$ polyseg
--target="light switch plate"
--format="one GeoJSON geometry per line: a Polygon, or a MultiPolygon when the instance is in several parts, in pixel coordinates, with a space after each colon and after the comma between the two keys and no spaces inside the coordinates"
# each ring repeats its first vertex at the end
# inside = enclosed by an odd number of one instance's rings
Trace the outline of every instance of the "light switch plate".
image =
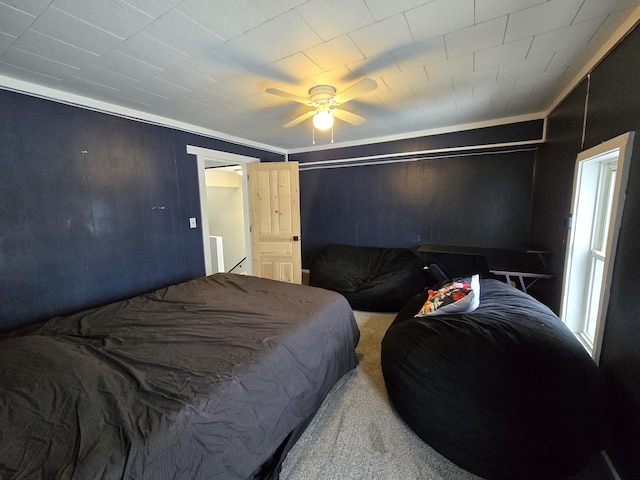
{"type": "Polygon", "coordinates": [[[191,229],[193,229],[197,227],[196,217],[190,217],[189,220],[189,225],[191,229]]]}

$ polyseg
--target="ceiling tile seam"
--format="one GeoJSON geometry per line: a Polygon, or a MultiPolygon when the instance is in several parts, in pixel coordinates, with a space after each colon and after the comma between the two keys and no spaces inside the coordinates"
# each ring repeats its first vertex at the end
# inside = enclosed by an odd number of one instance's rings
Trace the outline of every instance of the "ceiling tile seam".
{"type": "MultiPolygon", "coordinates": [[[[9,51],[12,48],[17,48],[13,46],[25,33],[29,31],[38,17],[35,16],[29,13],[14,7],[5,3],[0,2],[1,3],[11,9],[26,15],[32,18],[32,20],[29,25],[20,36],[15,36],[5,32],[8,36],[13,37],[14,39],[5,51],[9,51]]],[[[1,59],[4,54],[4,52],[0,56],[1,59]]],[[[4,62],[10,65],[10,63],[4,62]]],[[[30,70],[22,69],[28,71],[30,70]]],[[[36,73],[38,72],[33,72],[36,73]]]]}
{"type": "Polygon", "coordinates": [[[417,44],[417,41],[415,36],[412,30],[411,30],[409,22],[406,16],[406,11],[405,11],[401,13],[403,17],[408,30],[411,36],[414,45],[417,44]]]}
{"type": "Polygon", "coordinates": [[[558,53],[558,51],[554,51],[546,65],[543,71],[545,72],[549,71],[549,66],[552,64],[553,60],[558,53]]]}
{"type": "MultiPolygon", "coordinates": [[[[97,82],[84,78],[74,75],[70,77],[69,78],[101,87],[111,90],[115,92],[119,92],[123,91],[120,88],[114,87],[97,82]]],[[[64,79],[63,82],[67,79],[64,79]]]]}
{"type": "MultiPolygon", "coordinates": [[[[11,48],[15,48],[14,46],[17,41],[19,37],[12,35],[9,34],[5,32],[1,32],[2,34],[12,38],[13,39],[10,43],[5,50],[5,52],[10,50],[11,48]]],[[[0,52],[0,57],[1,59],[4,54],[4,52],[3,52],[1,54],[0,52]]]]}
{"type": "MultiPolygon", "coordinates": [[[[243,72],[238,74],[239,75],[246,73],[250,73],[255,70],[248,70],[244,67],[238,64],[229,58],[219,51],[215,51],[216,48],[226,45],[233,40],[243,35],[247,35],[253,39],[253,41],[257,42],[261,45],[268,50],[272,51],[273,50],[260,39],[251,32],[254,29],[252,28],[243,33],[240,34],[227,40],[223,43],[213,48],[209,52],[219,57],[241,70],[243,72]]],[[[260,68],[275,62],[270,62],[272,63],[258,66],[260,68]]],[[[234,75],[232,78],[238,75],[234,75]]]]}
{"type": "MultiPolygon", "coordinates": [[[[251,71],[239,65],[219,52],[217,52],[210,50],[206,53],[209,53],[215,56],[219,57],[226,62],[237,68],[240,72],[232,74],[230,77],[226,77],[221,80],[216,79],[212,79],[215,83],[219,83],[220,81],[227,80],[234,78],[247,73],[250,73],[251,71]]],[[[197,57],[193,57],[187,60],[183,63],[178,65],[188,69],[189,68],[183,65],[187,62],[197,57]]],[[[208,78],[212,78],[206,75],[202,75],[208,78]]]]}
{"type": "MultiPolygon", "coordinates": [[[[363,0],[363,2],[370,15],[375,21],[381,20],[383,19],[379,19],[375,16],[368,3],[367,0],[363,0]]],[[[387,18],[389,17],[384,17],[387,18]]],[[[390,16],[392,16],[391,14],[390,16]]]]}
{"type": "Polygon", "coordinates": [[[255,25],[249,29],[235,36],[237,36],[248,33],[252,29],[256,28],[266,23],[271,19],[283,15],[291,10],[294,10],[298,7],[291,8],[272,17],[267,16],[256,9],[253,4],[250,3],[243,0],[243,3],[256,13],[260,17],[264,18],[264,21],[255,25]]]}
{"type": "MultiPolygon", "coordinates": [[[[244,35],[250,35],[253,39],[260,40],[256,36],[251,33],[252,31],[257,29],[270,21],[278,17],[274,17],[272,18],[268,18],[264,21],[255,25],[248,29],[240,32],[232,36],[228,37],[223,36],[219,33],[212,30],[206,27],[199,22],[195,22],[207,30],[211,32],[223,40],[223,44],[233,40],[244,35]]],[[[192,16],[187,18],[190,18],[195,21],[192,16]]]]}
{"type": "MultiPolygon", "coordinates": [[[[169,101],[172,99],[152,92],[133,86],[129,92],[135,94],[135,90],[154,97],[158,97],[156,100],[155,98],[152,100],[169,101]]],[[[147,104],[146,102],[125,96],[129,91],[120,91],[121,95],[118,97],[126,99],[130,101],[134,101],[146,105],[153,105],[151,104],[147,104]]]]}
{"type": "MultiPolygon", "coordinates": [[[[325,69],[308,56],[304,51],[301,52],[298,53],[300,53],[312,63],[320,69],[322,73],[327,73],[325,72],[331,71],[325,69]]],[[[284,59],[289,58],[295,55],[298,55],[295,53],[284,58],[284,59]]],[[[278,62],[277,61],[269,64],[267,66],[273,65],[278,62]]],[[[325,43],[327,42],[322,42],[325,43]]]]}
{"type": "Polygon", "coordinates": [[[83,48],[77,45],[71,44],[55,37],[53,37],[45,33],[44,33],[31,28],[26,31],[31,31],[47,38],[54,41],[80,51],[93,55],[96,59],[101,57],[102,55],[96,52],[91,51],[83,48]]]}
{"type": "Polygon", "coordinates": [[[631,13],[623,23],[616,28],[614,32],[610,34],[608,38],[603,44],[600,49],[593,54],[590,60],[586,62],[585,66],[574,76],[567,87],[556,96],[547,106],[546,110],[547,114],[557,107],[561,100],[570,94],[587,76],[613,48],[635,28],[640,21],[640,5],[632,9],[631,13]]]}
{"type": "MultiPolygon", "coordinates": [[[[406,16],[407,11],[403,12],[403,15],[407,24],[409,32],[411,36],[414,40],[414,44],[416,44],[416,36],[412,29],[410,24],[406,16]]],[[[422,41],[430,40],[431,38],[427,38],[429,39],[423,39],[422,41]]],[[[436,37],[438,36],[434,37],[433,38],[438,38],[436,37]]]]}
{"type": "MultiPolygon", "coordinates": [[[[570,72],[570,67],[571,66],[567,65],[561,70],[563,70],[561,74],[558,77],[558,84],[564,78],[566,74],[570,72]]],[[[546,69],[545,72],[547,71],[546,69]]],[[[550,69],[549,71],[551,71],[550,69]]],[[[555,53],[554,54],[555,56],[555,53]]],[[[569,80],[570,82],[570,79],[569,80]]]]}
{"type": "MultiPolygon", "coordinates": [[[[41,55],[36,54],[27,50],[16,47],[10,47],[14,50],[30,55],[31,55],[40,59],[41,59],[60,65],[79,71],[80,69],[81,68],[77,67],[60,62],[56,60],[45,57],[41,55]]],[[[5,61],[5,63],[7,63],[11,65],[11,63],[5,61]]],[[[38,72],[33,72],[36,73],[38,72]]]]}
{"type": "MultiPolygon", "coordinates": [[[[131,59],[137,62],[139,62],[150,67],[161,70],[162,71],[166,71],[166,69],[157,65],[148,62],[144,60],[127,53],[122,51],[116,48],[111,51],[118,53],[116,54],[122,55],[131,59]]],[[[145,80],[152,77],[148,77],[144,79],[145,80]]],[[[156,75],[152,75],[153,78],[156,75]]],[[[139,81],[143,81],[144,80],[139,80],[139,81]]]]}
{"type": "MultiPolygon", "coordinates": [[[[145,12],[140,12],[144,15],[150,19],[150,21],[146,23],[143,28],[140,28],[127,37],[115,34],[113,31],[107,30],[96,25],[90,22],[76,16],[58,7],[51,5],[47,8],[53,8],[58,11],[82,22],[93,27],[109,34],[123,41],[127,40],[134,36],[156,20],[153,16],[151,16],[145,12]]],[[[136,7],[134,7],[127,3],[122,0],[114,0],[127,6],[139,11],[136,7]]],[[[111,2],[113,5],[113,0],[111,2]]]]}
{"type": "Polygon", "coordinates": [[[579,7],[577,8],[575,13],[570,22],[569,25],[573,25],[575,20],[579,14],[581,10],[584,6],[586,2],[586,0],[583,0],[579,7]]]}
{"type": "Polygon", "coordinates": [[[530,43],[524,58],[525,60],[529,59],[529,55],[530,55],[536,35],[532,35],[530,38],[530,43]]]}
{"type": "MultiPolygon", "coordinates": [[[[175,68],[177,67],[182,68],[195,75],[203,77],[211,81],[211,84],[207,86],[209,87],[219,82],[219,80],[209,77],[209,76],[199,72],[185,65],[185,63],[189,62],[193,58],[189,59],[182,63],[178,64],[171,68],[175,68]]],[[[168,81],[167,81],[169,83],[173,83],[168,81]]],[[[164,70],[165,72],[168,70],[164,70]]],[[[202,88],[206,88],[208,87],[204,87],[202,88]]],[[[229,77],[232,78],[234,77],[229,77]]]]}
{"type": "MultiPolygon", "coordinates": [[[[81,22],[94,28],[110,35],[122,41],[126,40],[126,37],[122,37],[118,35],[111,31],[107,30],[85,20],[75,16],[59,8],[54,5],[51,5],[47,8],[50,8],[77,21],[81,22]]],[[[38,31],[35,28],[34,31],[38,31]]],[[[40,33],[42,32],[37,32],[40,33]]]]}
{"type": "MultiPolygon", "coordinates": [[[[161,16],[165,14],[168,12],[165,12],[161,15],[157,17],[155,17],[149,13],[129,3],[125,0],[119,0],[123,3],[135,10],[136,10],[154,20],[157,20],[161,16]]],[[[170,10],[174,8],[176,7],[171,7],[170,10]]]]}
{"type": "MultiPolygon", "coordinates": [[[[598,33],[603,27],[606,23],[609,18],[612,17],[612,13],[602,16],[602,21],[599,27],[598,27],[587,41],[585,47],[589,46],[592,40],[596,37],[598,33]]],[[[585,22],[587,21],[589,20],[585,20],[585,22]]],[[[579,22],[582,23],[584,22],[579,22]]]]}
{"type": "Polygon", "coordinates": [[[427,78],[428,83],[431,84],[432,82],[432,81],[429,76],[427,68],[427,65],[422,65],[422,69],[423,69],[427,78]]]}
{"type": "MultiPolygon", "coordinates": [[[[188,61],[192,56],[188,53],[184,52],[145,32],[142,30],[137,33],[138,34],[145,36],[161,44],[165,47],[173,51],[186,57],[183,61],[188,61]]],[[[149,64],[153,66],[161,69],[166,71],[166,68],[159,65],[153,64],[145,61],[137,57],[130,55],[131,57],[149,64]]],[[[120,53],[127,54],[118,48],[126,43],[126,41],[113,49],[120,53]]],[[[132,35],[129,39],[133,37],[132,35]]],[[[172,64],[172,66],[176,64],[172,64]]]]}
{"type": "MultiPolygon", "coordinates": [[[[247,32],[242,33],[233,37],[229,39],[222,37],[219,33],[215,32],[199,22],[194,18],[186,14],[177,8],[174,8],[173,11],[178,14],[191,21],[206,31],[217,37],[222,40],[222,44],[223,44],[230,40],[247,32]]],[[[158,17],[157,21],[168,13],[169,12],[165,12],[162,16],[158,17]]],[[[151,33],[147,35],[152,36],[151,33]]],[[[146,25],[148,26],[144,28],[146,28],[150,25],[146,25]]],[[[207,50],[210,51],[211,49],[207,50]]]]}
{"type": "Polygon", "coordinates": [[[116,98],[119,98],[127,102],[131,102],[137,105],[136,109],[137,108],[153,107],[151,106],[153,105],[136,99],[127,97],[120,95],[116,95],[116,98]]]}
{"type": "MultiPolygon", "coordinates": [[[[3,61],[1,55],[0,58],[0,64],[4,64],[35,75],[43,77],[46,77],[59,82],[63,81],[63,79],[58,77],[43,73],[34,71],[21,66],[10,63],[4,60],[3,61]]],[[[5,87],[0,87],[0,88],[4,88],[5,87]]]]}
{"type": "MultiPolygon", "coordinates": [[[[356,41],[352,38],[350,34],[352,32],[349,32],[345,34],[354,45],[355,47],[362,56],[363,58],[364,59],[360,61],[364,61],[371,60],[371,58],[367,57],[367,55],[363,52],[361,48],[356,41]]],[[[350,72],[354,73],[354,70],[351,70],[347,64],[347,70],[348,68],[350,72]]],[[[357,63],[359,62],[355,62],[353,63],[357,63]]]]}
{"type": "MultiPolygon", "coordinates": [[[[147,80],[154,80],[161,83],[161,84],[165,84],[176,88],[183,91],[178,93],[178,96],[185,94],[192,93],[195,91],[188,88],[178,85],[171,82],[155,76],[147,80]]],[[[152,93],[141,85],[144,82],[138,82],[138,84],[131,87],[131,88],[152,93]]],[[[169,98],[170,100],[173,98],[169,98]]]]}
{"type": "Polygon", "coordinates": [[[32,14],[20,9],[15,6],[2,2],[0,2],[0,4],[1,4],[11,9],[26,15],[33,18],[34,20],[32,21],[35,21],[38,17],[32,14]]]}
{"type": "MultiPolygon", "coordinates": [[[[296,14],[304,23],[322,42],[312,45],[306,48],[312,48],[338,38],[344,34],[340,34],[330,38],[326,38],[326,39],[309,24],[304,16],[295,8],[294,9],[296,14]]],[[[273,17],[276,18],[278,17],[273,17]]]]}
{"type": "Polygon", "coordinates": [[[447,60],[451,59],[448,52],[447,45],[444,33],[443,35],[439,35],[437,38],[441,37],[445,54],[445,56],[447,60]]]}
{"type": "Polygon", "coordinates": [[[502,43],[500,44],[504,45],[505,43],[508,26],[510,15],[508,14],[505,16],[507,17],[505,22],[503,34],[502,39],[502,43]]]}
{"type": "Polygon", "coordinates": [[[475,53],[480,50],[475,50],[471,52],[463,53],[453,57],[449,57],[449,53],[447,47],[447,36],[451,36],[451,34],[459,32],[473,28],[483,24],[495,21],[503,17],[507,17],[507,21],[505,21],[504,31],[502,41],[501,43],[484,48],[486,49],[493,48],[497,47],[501,45],[505,45],[505,41],[508,22],[508,15],[502,15],[480,23],[467,27],[442,35],[446,53],[448,59],[452,59],[462,57],[470,54],[474,54],[474,69],[475,67],[475,53]]]}
{"type": "MultiPolygon", "coordinates": [[[[83,71],[86,67],[91,67],[105,72],[116,77],[120,77],[125,80],[131,81],[133,85],[140,83],[142,81],[137,79],[110,69],[103,67],[94,63],[92,63],[80,69],[79,73],[83,71]]],[[[70,78],[76,78],[101,85],[103,85],[98,82],[85,78],[81,77],[76,74],[70,78]]],[[[122,89],[115,87],[110,87],[115,89],[119,91],[122,89]]],[[[153,78],[152,76],[148,78],[153,78]]]]}

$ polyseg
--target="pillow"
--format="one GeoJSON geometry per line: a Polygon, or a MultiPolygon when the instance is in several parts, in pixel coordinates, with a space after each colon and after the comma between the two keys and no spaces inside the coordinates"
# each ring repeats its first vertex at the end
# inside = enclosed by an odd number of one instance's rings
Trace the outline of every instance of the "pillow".
{"type": "Polygon", "coordinates": [[[414,317],[421,317],[453,313],[464,313],[473,311],[478,307],[480,296],[479,275],[477,274],[469,278],[458,279],[447,283],[437,290],[429,290],[428,298],[420,310],[414,317]]]}

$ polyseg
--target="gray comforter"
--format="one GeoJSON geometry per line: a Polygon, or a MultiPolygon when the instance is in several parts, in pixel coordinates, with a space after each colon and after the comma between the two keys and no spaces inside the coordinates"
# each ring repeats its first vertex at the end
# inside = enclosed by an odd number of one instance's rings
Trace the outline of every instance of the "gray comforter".
{"type": "Polygon", "coordinates": [[[158,479],[251,478],[277,476],[278,466],[336,381],[356,365],[355,349],[359,336],[351,308],[341,295],[321,289],[232,274],[216,274],[70,316],[55,318],[28,331],[10,333],[0,340],[0,478],[5,479],[158,479]]]}

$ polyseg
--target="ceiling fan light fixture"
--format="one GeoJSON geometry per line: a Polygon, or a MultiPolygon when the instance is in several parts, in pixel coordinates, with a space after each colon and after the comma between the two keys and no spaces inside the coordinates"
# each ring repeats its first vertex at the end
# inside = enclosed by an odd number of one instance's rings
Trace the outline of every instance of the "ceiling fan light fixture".
{"type": "Polygon", "coordinates": [[[266,93],[273,94],[296,102],[308,107],[313,107],[301,114],[297,113],[297,116],[283,125],[285,128],[294,127],[312,116],[313,132],[313,141],[315,145],[315,130],[331,130],[331,142],[333,143],[334,116],[341,120],[352,125],[359,125],[365,121],[364,117],[343,108],[343,104],[352,100],[377,88],[377,82],[369,78],[364,78],[336,95],[336,88],[330,85],[315,85],[308,90],[309,100],[276,88],[267,88],[266,93]]]}
{"type": "Polygon", "coordinates": [[[334,120],[333,114],[329,108],[325,110],[318,110],[315,114],[313,118],[313,123],[316,128],[324,131],[329,129],[333,126],[334,120]]]}

